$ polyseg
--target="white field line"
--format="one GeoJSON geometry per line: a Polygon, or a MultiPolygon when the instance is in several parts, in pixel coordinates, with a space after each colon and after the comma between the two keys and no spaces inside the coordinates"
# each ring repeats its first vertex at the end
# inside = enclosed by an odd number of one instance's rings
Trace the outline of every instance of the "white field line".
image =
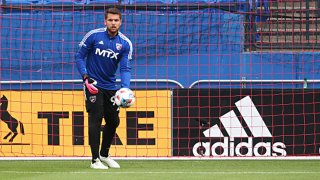
{"type": "MultiPolygon", "coordinates": [[[[176,156],[178,157],[112,157],[113,159],[120,160],[214,160],[265,160],[320,160],[320,156],[278,156],[258,157],[237,157],[239,156],[231,157],[182,157],[176,156]]],[[[91,157],[0,157],[0,161],[3,160],[91,160],[91,157]]]]}
{"type": "Polygon", "coordinates": [[[81,171],[81,172],[76,171],[66,172],[53,172],[35,171],[29,172],[31,171],[0,171],[0,174],[199,174],[197,175],[205,174],[220,175],[218,174],[225,175],[223,174],[230,175],[234,174],[239,175],[244,174],[277,174],[281,175],[286,174],[320,174],[320,172],[312,171],[291,171],[283,172],[263,171],[256,171],[236,172],[203,172],[177,171],[171,171],[167,172],[163,171],[164,172],[159,171],[141,172],[130,172],[132,171],[124,172],[126,171],[120,172],[116,172],[100,171],[99,170],[95,172],[86,172],[81,171]]]}

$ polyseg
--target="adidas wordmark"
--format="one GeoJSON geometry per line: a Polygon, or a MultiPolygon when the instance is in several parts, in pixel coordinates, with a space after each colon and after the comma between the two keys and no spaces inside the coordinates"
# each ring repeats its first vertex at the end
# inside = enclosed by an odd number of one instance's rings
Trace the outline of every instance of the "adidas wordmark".
{"type": "Polygon", "coordinates": [[[224,127],[229,136],[230,137],[224,137],[218,125],[215,125],[208,129],[203,132],[205,137],[214,138],[223,138],[223,142],[216,142],[212,144],[212,146],[210,142],[200,142],[196,143],[193,147],[193,152],[194,156],[261,156],[286,156],[285,144],[281,142],[276,142],[272,144],[269,142],[254,142],[254,137],[259,138],[263,137],[271,139],[272,135],[262,118],[254,104],[248,95],[237,102],[235,104],[251,132],[253,137],[249,137],[240,122],[233,110],[230,111],[219,118],[221,123],[224,127]],[[236,137],[241,139],[237,145],[235,139],[236,137]],[[199,152],[199,148],[202,148],[203,152],[201,153],[199,152]],[[243,139],[248,139],[248,142],[243,142],[243,139]],[[219,153],[216,153],[218,149],[219,153]]]}

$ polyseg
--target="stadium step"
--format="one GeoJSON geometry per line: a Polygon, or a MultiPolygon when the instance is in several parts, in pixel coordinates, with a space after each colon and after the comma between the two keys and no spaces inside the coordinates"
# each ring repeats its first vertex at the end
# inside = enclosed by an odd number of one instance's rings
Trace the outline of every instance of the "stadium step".
{"type": "Polygon", "coordinates": [[[285,30],[289,31],[296,30],[306,30],[307,26],[310,29],[320,30],[320,18],[310,18],[309,20],[303,19],[299,19],[279,18],[270,18],[269,21],[256,24],[258,29],[269,30],[267,31],[272,30],[274,31],[278,29],[281,30],[285,30]]]}
{"type": "MultiPolygon", "coordinates": [[[[286,49],[287,46],[290,49],[295,48],[293,47],[300,48],[307,46],[314,48],[320,49],[320,2],[317,0],[302,1],[300,0],[276,0],[270,1],[268,12],[269,16],[267,21],[258,22],[254,25],[256,26],[257,38],[256,45],[259,47],[266,47],[268,48],[277,46],[286,49]]],[[[257,12],[263,12],[261,7],[257,12]]]]}
{"type": "Polygon", "coordinates": [[[294,29],[290,31],[282,30],[283,29],[278,29],[275,31],[264,31],[258,32],[260,39],[261,42],[272,42],[277,43],[281,42],[294,43],[313,43],[320,44],[320,33],[319,31],[314,29],[309,31],[298,29],[294,29]]]}
{"type": "Polygon", "coordinates": [[[315,43],[320,44],[320,34],[312,34],[311,32],[309,36],[308,36],[302,33],[300,34],[302,35],[288,35],[282,34],[278,32],[272,32],[275,34],[271,36],[269,35],[262,35],[261,38],[261,42],[271,42],[276,43],[280,42],[293,43],[315,43]]]}
{"type": "Polygon", "coordinates": [[[276,17],[281,17],[286,18],[284,17],[291,18],[298,18],[303,17],[301,18],[312,17],[319,17],[320,11],[319,13],[318,9],[311,8],[307,9],[303,8],[304,9],[300,9],[282,10],[277,9],[275,10],[270,10],[271,12],[271,18],[274,15],[278,16],[276,17]]]}
{"type": "MultiPolygon", "coordinates": [[[[274,0],[270,1],[270,9],[281,9],[285,10],[290,9],[306,9],[307,5],[307,1],[299,0],[274,0]]],[[[317,7],[317,0],[309,0],[309,7],[317,7]]]]}

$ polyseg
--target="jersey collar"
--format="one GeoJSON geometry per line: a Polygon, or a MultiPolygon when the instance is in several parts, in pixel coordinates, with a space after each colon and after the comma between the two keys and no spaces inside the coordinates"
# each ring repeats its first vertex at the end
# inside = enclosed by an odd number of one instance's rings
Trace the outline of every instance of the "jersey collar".
{"type": "Polygon", "coordinates": [[[109,39],[115,39],[119,34],[119,30],[116,35],[112,37],[110,36],[107,29],[106,28],[106,32],[109,39]]]}

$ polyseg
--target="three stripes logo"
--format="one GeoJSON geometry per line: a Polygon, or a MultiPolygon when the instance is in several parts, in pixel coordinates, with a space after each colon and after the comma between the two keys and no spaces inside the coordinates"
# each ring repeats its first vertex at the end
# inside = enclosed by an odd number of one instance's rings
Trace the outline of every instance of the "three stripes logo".
{"type": "Polygon", "coordinates": [[[262,156],[286,156],[285,144],[281,142],[276,142],[272,144],[270,141],[262,142],[254,142],[254,138],[261,139],[272,139],[272,135],[262,118],[256,107],[248,95],[240,100],[235,103],[235,104],[248,128],[252,134],[252,136],[248,135],[234,111],[232,110],[225,114],[220,117],[220,121],[228,135],[226,138],[217,124],[204,131],[203,133],[205,137],[215,139],[223,139],[223,142],[216,142],[212,144],[212,142],[200,142],[196,143],[193,147],[193,152],[194,156],[262,156]]]}

